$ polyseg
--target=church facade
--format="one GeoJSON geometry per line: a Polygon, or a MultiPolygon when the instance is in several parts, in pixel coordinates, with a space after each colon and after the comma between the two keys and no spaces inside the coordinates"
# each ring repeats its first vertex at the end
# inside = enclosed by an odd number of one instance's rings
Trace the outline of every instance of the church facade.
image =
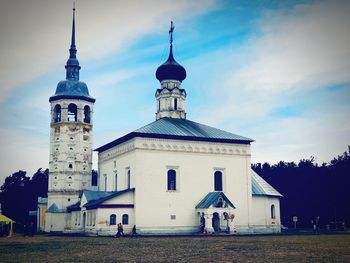
{"type": "Polygon", "coordinates": [[[55,94],[50,98],[51,110],[50,173],[45,228],[45,232],[85,233],[91,235],[116,235],[118,223],[122,223],[126,234],[135,231],[139,234],[180,234],[225,232],[230,234],[241,233],[277,233],[281,231],[279,193],[251,169],[251,139],[192,121],[187,119],[185,108],[186,90],[181,86],[186,77],[186,70],[174,59],[172,42],[173,24],[170,30],[170,45],[169,58],[156,70],[156,77],[160,83],[155,95],[157,108],[155,121],[95,149],[98,153],[98,190],[91,187],[93,107],[95,100],[89,94],[86,83],[79,81],[79,63],[76,57],[74,14],[70,55],[66,66],[67,74],[66,79],[58,84],[55,94]]]}

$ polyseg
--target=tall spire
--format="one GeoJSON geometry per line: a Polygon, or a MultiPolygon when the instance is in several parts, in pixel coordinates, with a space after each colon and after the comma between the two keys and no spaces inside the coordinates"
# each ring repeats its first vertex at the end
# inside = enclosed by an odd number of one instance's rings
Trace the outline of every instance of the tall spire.
{"type": "Polygon", "coordinates": [[[70,47],[69,52],[70,53],[69,58],[65,67],[66,69],[66,79],[75,80],[79,80],[79,71],[80,69],[79,62],[76,57],[77,49],[76,50],[75,39],[75,2],[73,5],[73,10],[72,29],[71,43],[70,47]]]}
{"type": "Polygon", "coordinates": [[[70,50],[70,58],[76,58],[76,52],[77,52],[75,44],[75,4],[74,2],[73,11],[73,16],[72,29],[71,44],[69,52],[70,50]]]}

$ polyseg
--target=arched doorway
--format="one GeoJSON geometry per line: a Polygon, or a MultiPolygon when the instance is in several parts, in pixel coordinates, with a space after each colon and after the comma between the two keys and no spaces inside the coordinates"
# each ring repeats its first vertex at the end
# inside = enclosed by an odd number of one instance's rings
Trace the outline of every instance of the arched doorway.
{"type": "Polygon", "coordinates": [[[213,212],[212,225],[212,226],[215,232],[220,232],[220,219],[219,214],[215,212],[214,214],[213,212]]]}
{"type": "Polygon", "coordinates": [[[83,229],[85,232],[86,220],[86,214],[84,211],[83,216],[83,218],[82,223],[83,229]]]}

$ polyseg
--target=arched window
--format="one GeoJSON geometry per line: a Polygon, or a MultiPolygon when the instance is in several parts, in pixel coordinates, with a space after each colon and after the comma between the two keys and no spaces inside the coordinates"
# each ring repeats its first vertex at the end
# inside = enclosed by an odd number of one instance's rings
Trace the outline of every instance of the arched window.
{"type": "Polygon", "coordinates": [[[68,105],[68,122],[76,122],[77,120],[77,107],[74,103],[68,105]]]}
{"type": "Polygon", "coordinates": [[[58,104],[56,104],[54,108],[54,123],[61,122],[61,106],[58,104]]]}
{"type": "Polygon", "coordinates": [[[214,174],[214,191],[222,191],[223,187],[222,186],[222,172],[220,171],[216,171],[214,174]]]}
{"type": "Polygon", "coordinates": [[[177,110],[178,108],[178,102],[176,97],[174,100],[174,110],[177,110]]]}
{"type": "Polygon", "coordinates": [[[111,214],[110,217],[110,225],[116,225],[116,214],[111,214]]]}
{"type": "Polygon", "coordinates": [[[90,107],[86,105],[85,107],[84,105],[84,122],[86,123],[90,123],[91,119],[90,121],[90,107]]]}
{"type": "Polygon", "coordinates": [[[167,174],[168,186],[168,190],[176,190],[176,171],[172,169],[168,170],[167,174]]]}
{"type": "Polygon", "coordinates": [[[274,219],[276,218],[275,211],[275,205],[271,205],[271,218],[274,219]]]}
{"type": "Polygon", "coordinates": [[[124,225],[128,225],[129,223],[129,216],[126,214],[125,213],[122,217],[122,224],[124,225]]]}

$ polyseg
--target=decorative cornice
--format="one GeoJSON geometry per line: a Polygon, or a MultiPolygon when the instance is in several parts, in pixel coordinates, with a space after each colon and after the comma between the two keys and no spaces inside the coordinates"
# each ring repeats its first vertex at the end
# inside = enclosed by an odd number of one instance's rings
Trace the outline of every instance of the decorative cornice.
{"type": "Polygon", "coordinates": [[[137,138],[112,148],[99,154],[99,162],[107,161],[134,150],[166,151],[171,152],[195,153],[208,154],[236,155],[237,156],[250,156],[250,144],[235,144],[221,143],[207,142],[187,141],[173,140],[167,139],[145,138],[137,138]]]}

